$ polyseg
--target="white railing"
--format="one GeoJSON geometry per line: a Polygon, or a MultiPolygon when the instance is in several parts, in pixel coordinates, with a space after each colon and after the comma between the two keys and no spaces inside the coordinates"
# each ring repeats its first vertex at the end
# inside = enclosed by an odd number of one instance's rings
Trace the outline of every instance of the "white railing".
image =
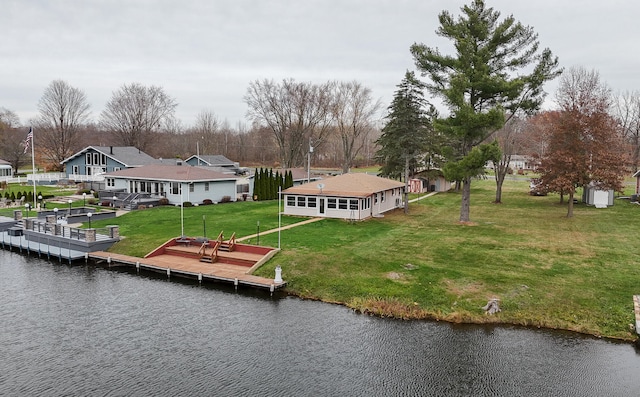
{"type": "Polygon", "coordinates": [[[101,182],[105,180],[105,179],[104,175],[87,175],[73,174],[69,174],[67,179],[77,182],[101,182]]]}
{"type": "Polygon", "coordinates": [[[25,178],[25,176],[6,176],[0,177],[0,182],[13,183],[19,183],[17,184],[26,183],[33,183],[34,179],[37,182],[41,181],[54,182],[66,178],[66,173],[39,173],[37,174],[27,174],[25,178]]]}
{"type": "Polygon", "coordinates": [[[55,181],[66,178],[66,173],[55,172],[57,173],[52,172],[50,173],[43,173],[31,174],[27,174],[27,177],[26,177],[28,181],[46,181],[50,182],[55,181]]]}

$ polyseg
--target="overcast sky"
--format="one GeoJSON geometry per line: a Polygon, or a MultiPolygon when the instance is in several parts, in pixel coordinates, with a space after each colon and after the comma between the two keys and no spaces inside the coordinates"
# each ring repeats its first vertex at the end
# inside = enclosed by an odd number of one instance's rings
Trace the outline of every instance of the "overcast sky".
{"type": "MultiPolygon", "coordinates": [[[[199,111],[209,110],[235,127],[239,122],[246,123],[247,107],[243,99],[249,83],[258,79],[310,81],[319,83],[331,80],[356,80],[369,87],[386,108],[406,70],[416,69],[408,48],[416,41],[450,54],[450,43],[437,36],[438,14],[445,9],[459,15],[459,8],[470,0],[172,0],[3,0],[0,15],[0,106],[16,112],[25,126],[37,113],[37,104],[45,88],[55,79],[61,79],[85,92],[91,105],[92,119],[96,121],[111,95],[123,85],[135,82],[160,86],[178,102],[176,115],[186,127],[192,125],[199,111]]],[[[616,92],[640,90],[640,2],[633,0],[486,0],[487,5],[532,27],[538,33],[541,46],[551,48],[563,67],[580,66],[599,71],[602,80],[616,92]]],[[[549,98],[544,107],[551,107],[557,81],[546,85],[549,98]]]]}

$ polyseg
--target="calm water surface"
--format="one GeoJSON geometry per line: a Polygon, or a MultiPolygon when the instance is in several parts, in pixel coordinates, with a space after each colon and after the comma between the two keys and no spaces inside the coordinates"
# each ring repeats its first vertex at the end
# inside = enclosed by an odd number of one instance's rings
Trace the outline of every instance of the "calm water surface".
{"type": "Polygon", "coordinates": [[[394,321],[358,315],[344,307],[252,292],[218,289],[84,266],[69,266],[0,250],[0,395],[7,396],[385,396],[628,396],[640,394],[640,356],[633,346],[564,333],[503,327],[456,326],[440,323],[394,321]]]}

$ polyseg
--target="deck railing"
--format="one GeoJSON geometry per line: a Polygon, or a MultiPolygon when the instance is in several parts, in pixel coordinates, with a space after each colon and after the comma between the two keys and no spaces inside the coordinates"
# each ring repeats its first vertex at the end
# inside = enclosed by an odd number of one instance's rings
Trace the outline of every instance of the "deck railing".
{"type": "Polygon", "coordinates": [[[54,222],[44,221],[37,220],[37,219],[28,218],[24,220],[24,230],[61,237],[69,239],[88,242],[92,242],[110,240],[115,238],[119,238],[118,226],[111,226],[100,228],[84,229],[65,225],[54,222]]]}

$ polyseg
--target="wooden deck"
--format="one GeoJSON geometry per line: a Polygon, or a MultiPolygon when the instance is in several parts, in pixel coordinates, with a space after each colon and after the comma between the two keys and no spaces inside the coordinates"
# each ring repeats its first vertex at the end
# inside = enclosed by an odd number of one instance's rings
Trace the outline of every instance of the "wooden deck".
{"type": "Polygon", "coordinates": [[[123,265],[128,266],[133,266],[137,269],[144,269],[167,274],[168,277],[176,276],[196,279],[200,281],[218,281],[232,283],[236,286],[241,285],[268,289],[272,292],[285,286],[286,282],[277,283],[272,279],[256,276],[249,273],[254,269],[250,266],[225,263],[224,256],[242,258],[258,262],[263,259],[263,255],[241,252],[226,253],[221,251],[218,261],[213,263],[202,262],[196,258],[186,257],[179,254],[180,252],[187,253],[197,253],[199,248],[194,246],[172,246],[166,253],[146,258],[142,258],[101,251],[89,253],[91,260],[107,262],[109,266],[123,265]]]}

